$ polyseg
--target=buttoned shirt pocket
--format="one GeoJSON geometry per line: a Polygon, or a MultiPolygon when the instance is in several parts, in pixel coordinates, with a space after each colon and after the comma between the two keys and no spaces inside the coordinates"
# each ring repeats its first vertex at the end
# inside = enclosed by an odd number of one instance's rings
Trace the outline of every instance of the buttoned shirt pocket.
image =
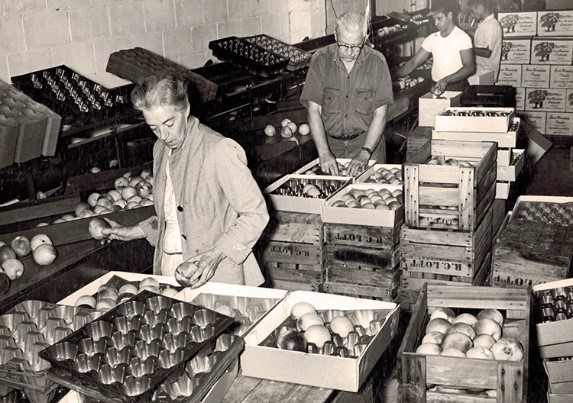
{"type": "Polygon", "coordinates": [[[342,103],[341,90],[334,88],[325,88],[324,92],[322,108],[325,113],[340,113],[342,109],[342,103]]]}
{"type": "Polygon", "coordinates": [[[363,114],[371,114],[373,111],[374,91],[370,89],[357,89],[356,102],[356,112],[363,114]]]}

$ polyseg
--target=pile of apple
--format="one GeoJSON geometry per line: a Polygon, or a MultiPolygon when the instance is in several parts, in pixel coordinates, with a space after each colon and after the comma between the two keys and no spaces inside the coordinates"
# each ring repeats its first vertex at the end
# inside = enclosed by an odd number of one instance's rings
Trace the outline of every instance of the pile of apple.
{"type": "MultiPolygon", "coordinates": [[[[114,188],[103,194],[96,192],[91,193],[87,198],[86,202],[82,202],[77,205],[73,214],[66,214],[52,223],[56,224],[77,219],[90,217],[95,215],[106,214],[118,211],[153,205],[153,176],[149,170],[145,169],[138,175],[134,175],[130,172],[126,173],[118,178],[114,182],[114,188]]],[[[47,225],[47,223],[43,223],[38,226],[47,225]]]]}
{"type": "Polygon", "coordinates": [[[377,36],[383,37],[393,33],[401,32],[404,28],[399,24],[394,24],[396,25],[381,28],[377,30],[377,36]]]}
{"type": "Polygon", "coordinates": [[[483,309],[475,316],[469,313],[462,313],[456,316],[453,309],[438,307],[431,313],[422,342],[415,352],[426,355],[438,355],[456,357],[463,357],[479,359],[518,361],[523,360],[524,350],[520,341],[513,337],[503,337],[504,318],[501,312],[495,309],[483,309]]]}
{"type": "Polygon", "coordinates": [[[403,184],[403,179],[402,170],[398,168],[394,167],[389,169],[384,167],[378,167],[374,169],[374,172],[363,182],[368,183],[392,184],[401,185],[403,184]]]}
{"type": "MultiPolygon", "coordinates": [[[[348,176],[348,167],[350,163],[350,161],[346,162],[342,162],[337,160],[338,171],[340,176],[348,176]]],[[[320,164],[316,164],[308,170],[303,173],[306,175],[330,175],[323,172],[320,166],[320,164]]]]}
{"type": "Polygon", "coordinates": [[[348,192],[342,195],[339,200],[334,201],[332,204],[333,207],[370,209],[389,210],[397,210],[403,203],[403,193],[401,189],[397,189],[393,191],[386,189],[374,190],[376,189],[359,189],[351,188],[348,192]]]}
{"type": "Polygon", "coordinates": [[[18,236],[14,237],[9,245],[0,241],[0,273],[5,273],[10,280],[15,280],[21,277],[24,272],[24,266],[21,260],[31,254],[34,261],[39,265],[43,266],[50,265],[57,257],[57,250],[53,244],[52,240],[45,234],[36,234],[31,240],[24,236],[18,236]]]}
{"type": "Polygon", "coordinates": [[[465,167],[469,167],[474,166],[474,163],[464,160],[460,160],[453,158],[449,158],[442,156],[432,156],[431,159],[425,164],[432,165],[447,165],[465,167]]]}
{"type": "Polygon", "coordinates": [[[175,296],[179,291],[175,288],[169,285],[162,284],[156,279],[152,277],[148,277],[138,282],[130,282],[118,287],[116,285],[107,283],[100,285],[95,295],[88,294],[80,296],[75,302],[75,307],[83,307],[90,308],[105,312],[126,301],[145,289],[146,290],[169,297],[175,296]]]}
{"type": "Polygon", "coordinates": [[[426,80],[422,77],[413,78],[409,76],[405,76],[397,79],[395,83],[395,86],[400,89],[404,89],[413,87],[426,80]]]}
{"type": "MultiPolygon", "coordinates": [[[[287,118],[286,118],[281,121],[280,135],[284,138],[292,138],[294,134],[298,133],[303,136],[310,134],[310,128],[308,124],[304,123],[297,127],[296,123],[287,118]]],[[[270,137],[276,135],[277,131],[273,125],[269,124],[264,129],[264,134],[270,137]]]]}

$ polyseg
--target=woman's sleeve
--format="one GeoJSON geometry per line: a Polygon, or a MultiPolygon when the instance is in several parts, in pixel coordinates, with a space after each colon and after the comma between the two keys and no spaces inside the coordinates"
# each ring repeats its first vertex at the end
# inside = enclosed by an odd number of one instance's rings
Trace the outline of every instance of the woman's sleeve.
{"type": "Polygon", "coordinates": [[[234,140],[226,139],[217,144],[217,153],[219,159],[216,168],[216,174],[220,185],[233,210],[238,214],[237,220],[215,243],[215,247],[221,251],[236,264],[241,264],[251,252],[253,247],[261,235],[268,222],[269,218],[265,200],[247,165],[245,152],[234,140]]]}
{"type": "Polygon", "coordinates": [[[159,231],[159,222],[158,217],[154,215],[145,220],[141,221],[138,225],[142,228],[146,236],[146,239],[154,246],[158,245],[159,231]]]}

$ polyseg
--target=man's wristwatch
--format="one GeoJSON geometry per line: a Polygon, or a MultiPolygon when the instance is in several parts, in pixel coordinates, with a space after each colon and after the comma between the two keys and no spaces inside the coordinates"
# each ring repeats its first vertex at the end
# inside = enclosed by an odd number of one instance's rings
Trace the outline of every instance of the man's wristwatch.
{"type": "Polygon", "coordinates": [[[369,154],[369,159],[372,156],[373,152],[374,151],[367,147],[362,147],[361,150],[367,151],[369,154]]]}

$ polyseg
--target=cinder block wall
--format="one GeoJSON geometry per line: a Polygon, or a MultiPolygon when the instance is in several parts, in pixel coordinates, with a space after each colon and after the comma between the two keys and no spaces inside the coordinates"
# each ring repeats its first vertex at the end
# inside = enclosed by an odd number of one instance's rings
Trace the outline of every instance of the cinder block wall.
{"type": "MultiPolygon", "coordinates": [[[[139,46],[162,55],[189,68],[199,67],[213,56],[207,46],[210,40],[232,35],[243,36],[264,33],[289,43],[296,43],[307,37],[323,36],[326,31],[326,0],[0,0],[0,79],[9,83],[11,77],[63,64],[108,87],[126,84],[124,80],[105,72],[109,54],[115,51],[139,46]]],[[[365,0],[332,0],[337,10],[350,9],[363,10],[365,0]]]]}

